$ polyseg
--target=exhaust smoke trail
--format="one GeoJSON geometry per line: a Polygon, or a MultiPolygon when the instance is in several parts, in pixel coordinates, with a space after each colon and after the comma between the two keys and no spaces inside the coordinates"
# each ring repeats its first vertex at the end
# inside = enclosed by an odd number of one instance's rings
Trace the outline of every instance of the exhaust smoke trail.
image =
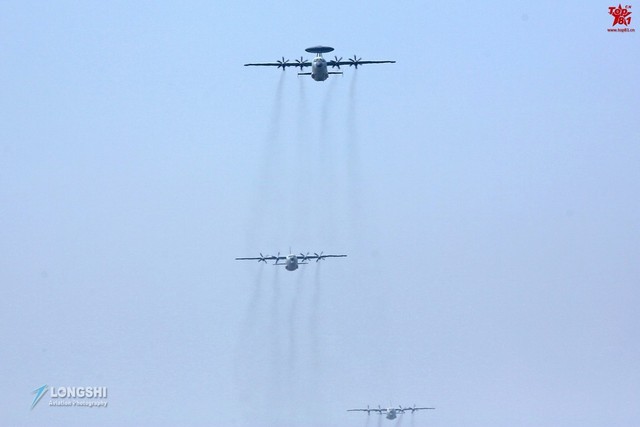
{"type": "MultiPolygon", "coordinates": [[[[295,145],[296,155],[296,164],[293,170],[295,174],[295,179],[304,182],[311,178],[315,174],[307,160],[313,156],[310,150],[309,137],[307,133],[309,130],[309,111],[306,98],[305,87],[306,83],[305,79],[299,78],[299,85],[297,129],[297,140],[295,145]]],[[[310,200],[311,194],[307,191],[296,191],[293,200],[291,217],[294,218],[294,228],[292,231],[294,235],[299,237],[304,236],[308,231],[308,226],[307,221],[309,217],[310,200]]]]}
{"type": "MultiPolygon", "coordinates": [[[[254,278],[250,298],[247,304],[246,311],[240,326],[240,331],[236,347],[236,356],[234,366],[235,389],[240,401],[244,402],[250,407],[256,407],[256,385],[265,379],[260,367],[260,352],[263,346],[258,342],[258,338],[261,334],[257,330],[259,314],[262,298],[262,291],[265,269],[261,267],[254,278]]],[[[246,417],[250,414],[245,413],[246,417]]]]}
{"type": "Polygon", "coordinates": [[[298,122],[297,131],[297,135],[299,143],[297,147],[299,157],[306,152],[306,147],[301,143],[304,139],[308,124],[308,112],[305,89],[305,82],[303,79],[299,79],[298,111],[300,114],[298,122]]]}
{"type": "Polygon", "coordinates": [[[285,73],[283,72],[280,77],[276,91],[276,96],[275,96],[273,113],[272,113],[269,132],[268,135],[268,139],[272,141],[276,141],[278,139],[280,131],[281,113],[283,103],[282,100],[283,96],[282,96],[285,78],[285,73]]]}
{"type": "Polygon", "coordinates": [[[320,147],[320,157],[323,165],[326,163],[329,156],[328,146],[330,139],[330,129],[328,121],[330,112],[331,103],[337,82],[337,79],[331,78],[323,100],[321,111],[319,135],[320,139],[319,143],[320,147]]]}
{"type": "Polygon", "coordinates": [[[330,108],[337,83],[337,78],[330,78],[328,87],[324,97],[321,112],[320,122],[319,143],[319,171],[315,174],[316,178],[317,192],[319,196],[316,203],[320,203],[323,198],[326,202],[321,205],[316,205],[316,210],[323,213],[322,218],[318,218],[321,233],[331,239],[335,239],[335,223],[332,218],[335,218],[335,188],[337,187],[335,183],[335,168],[333,162],[334,147],[331,129],[329,122],[330,108]]]}
{"type": "Polygon", "coordinates": [[[299,388],[301,372],[298,371],[299,357],[298,353],[299,347],[297,334],[299,319],[298,312],[304,285],[304,273],[307,269],[303,268],[298,272],[298,276],[296,279],[288,317],[289,349],[287,364],[287,369],[285,373],[286,385],[287,386],[285,392],[288,397],[289,407],[289,416],[297,419],[300,414],[300,404],[295,401],[301,398],[301,394],[306,388],[299,388]]]}
{"type": "Polygon", "coordinates": [[[297,348],[296,332],[297,320],[297,311],[304,284],[304,271],[307,270],[303,268],[300,273],[296,282],[294,293],[291,304],[289,316],[289,355],[288,362],[289,371],[295,379],[297,348]]]}
{"type": "Polygon", "coordinates": [[[255,239],[257,232],[262,229],[265,213],[272,202],[275,202],[272,183],[276,180],[276,176],[274,164],[276,157],[280,151],[279,143],[282,117],[283,96],[285,76],[283,71],[279,79],[274,98],[273,108],[267,133],[264,147],[263,162],[260,169],[260,175],[258,178],[257,195],[254,197],[255,203],[247,230],[247,248],[250,248],[255,239]]]}
{"type": "Polygon", "coordinates": [[[272,289],[273,293],[272,297],[271,306],[270,332],[269,334],[271,350],[272,379],[273,391],[274,397],[279,398],[281,395],[281,380],[282,376],[281,361],[281,349],[279,325],[279,306],[280,300],[279,277],[280,268],[276,266],[272,283],[272,289]]]}
{"type": "Polygon", "coordinates": [[[254,329],[257,317],[257,309],[260,301],[262,284],[264,273],[264,266],[261,265],[258,272],[255,277],[251,297],[248,304],[242,324],[240,336],[240,340],[246,340],[255,333],[254,329]]]}
{"type": "Polygon", "coordinates": [[[359,230],[362,224],[358,219],[362,218],[361,212],[360,189],[359,154],[359,144],[357,131],[356,100],[357,78],[358,73],[354,72],[350,84],[347,117],[347,142],[346,147],[347,151],[346,155],[347,159],[348,179],[348,194],[351,231],[356,235],[354,237],[359,238],[359,230]]]}
{"type": "Polygon", "coordinates": [[[320,113],[320,128],[318,134],[320,138],[319,144],[320,146],[320,150],[321,160],[325,163],[329,157],[328,148],[327,146],[329,141],[331,128],[329,124],[330,108],[332,104],[333,95],[337,84],[337,79],[330,77],[327,89],[324,96],[320,113]]]}
{"type": "Polygon", "coordinates": [[[311,346],[312,367],[317,374],[320,367],[321,356],[319,353],[319,345],[318,322],[321,297],[321,282],[320,277],[321,263],[316,266],[314,281],[314,291],[312,300],[310,317],[309,322],[309,335],[311,346]]]}
{"type": "Polygon", "coordinates": [[[356,121],[356,101],[357,73],[354,73],[350,83],[347,116],[347,135],[348,139],[347,148],[348,150],[347,155],[349,170],[349,176],[357,178],[358,168],[357,170],[358,162],[358,143],[356,121]]]}

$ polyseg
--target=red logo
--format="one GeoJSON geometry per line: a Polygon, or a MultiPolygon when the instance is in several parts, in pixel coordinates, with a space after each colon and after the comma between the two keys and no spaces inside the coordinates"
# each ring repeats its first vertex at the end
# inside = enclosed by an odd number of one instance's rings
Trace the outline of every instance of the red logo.
{"type": "Polygon", "coordinates": [[[628,26],[631,21],[631,16],[630,18],[631,12],[629,10],[631,6],[627,5],[624,8],[620,3],[618,7],[613,6],[609,8],[609,14],[614,17],[614,21],[612,25],[613,26],[620,24],[621,25],[628,26]]]}

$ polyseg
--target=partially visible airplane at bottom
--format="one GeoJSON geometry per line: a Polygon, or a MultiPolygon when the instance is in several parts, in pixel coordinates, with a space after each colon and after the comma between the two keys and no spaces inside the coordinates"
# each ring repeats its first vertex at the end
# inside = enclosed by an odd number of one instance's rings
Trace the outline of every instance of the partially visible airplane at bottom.
{"type": "Polygon", "coordinates": [[[322,251],[320,254],[314,252],[314,255],[304,254],[300,253],[299,255],[294,254],[290,254],[286,256],[280,256],[279,252],[277,256],[263,255],[260,252],[260,257],[239,257],[234,259],[239,260],[256,260],[259,262],[275,261],[273,265],[284,265],[286,270],[291,271],[298,269],[298,266],[302,264],[308,264],[308,261],[314,259],[318,262],[323,259],[330,258],[346,257],[348,255],[340,254],[329,254],[325,255],[322,251]],[[280,263],[279,261],[283,260],[286,262],[280,263]]]}
{"type": "Polygon", "coordinates": [[[368,405],[366,409],[349,409],[346,411],[358,411],[367,412],[368,416],[372,412],[376,412],[380,414],[385,414],[387,419],[392,420],[397,418],[398,414],[403,414],[407,411],[411,411],[411,413],[421,410],[433,410],[436,408],[430,407],[416,407],[415,405],[412,407],[403,408],[401,405],[396,408],[381,408],[379,405],[378,408],[370,408],[368,405]]]}

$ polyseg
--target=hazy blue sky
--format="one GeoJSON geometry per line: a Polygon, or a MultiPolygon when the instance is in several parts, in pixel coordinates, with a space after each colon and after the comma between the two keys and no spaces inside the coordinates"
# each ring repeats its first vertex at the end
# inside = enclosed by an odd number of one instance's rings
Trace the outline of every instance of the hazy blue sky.
{"type": "Polygon", "coordinates": [[[640,59],[637,33],[610,33],[609,2],[298,2],[294,5],[256,2],[50,2],[4,1],[0,3],[0,334],[0,423],[7,426],[136,425],[301,426],[636,426],[640,425],[640,131],[640,59]],[[333,45],[338,56],[397,60],[397,64],[352,68],[322,83],[274,69],[242,67],[247,62],[310,57],[303,49],[316,44],[333,45]],[[31,411],[32,391],[41,386],[107,386],[108,408],[51,408],[47,397],[31,411]],[[289,251],[347,253],[349,257],[306,266],[292,273],[278,267],[233,261],[235,257],[289,251]],[[438,409],[392,422],[344,410],[368,405],[433,405],[438,409]]]}

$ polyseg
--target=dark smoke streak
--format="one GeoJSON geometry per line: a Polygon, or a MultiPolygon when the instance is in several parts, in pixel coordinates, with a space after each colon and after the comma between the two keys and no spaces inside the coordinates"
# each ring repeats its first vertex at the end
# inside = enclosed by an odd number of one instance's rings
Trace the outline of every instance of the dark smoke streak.
{"type": "Polygon", "coordinates": [[[358,139],[356,121],[356,101],[357,73],[354,74],[350,84],[348,105],[347,118],[347,135],[349,140],[347,146],[348,152],[347,152],[349,167],[349,177],[357,177],[358,169],[357,170],[358,162],[358,139]]]}
{"type": "Polygon", "coordinates": [[[335,144],[329,121],[330,112],[330,108],[337,83],[337,78],[330,78],[327,90],[325,94],[322,106],[320,122],[319,143],[319,171],[316,173],[318,201],[321,205],[317,205],[316,209],[323,214],[319,220],[321,233],[331,239],[335,239],[335,232],[336,228],[334,219],[335,217],[335,187],[336,189],[335,178],[336,174],[332,155],[335,144]],[[325,199],[324,203],[319,201],[325,199]]]}
{"type": "Polygon", "coordinates": [[[321,356],[319,346],[318,322],[321,299],[321,282],[320,277],[321,263],[317,264],[315,273],[314,282],[314,291],[312,301],[309,325],[309,334],[311,346],[312,366],[318,376],[318,370],[320,367],[321,356]]]}
{"type": "Polygon", "coordinates": [[[283,102],[282,96],[285,78],[285,73],[281,73],[281,74],[276,91],[276,96],[274,102],[274,108],[271,119],[270,128],[268,135],[268,140],[272,141],[276,141],[278,139],[280,131],[281,113],[283,102]]]}
{"type": "Polygon", "coordinates": [[[256,322],[258,305],[260,300],[262,284],[264,273],[264,267],[262,264],[254,280],[254,285],[252,291],[252,295],[249,301],[242,324],[240,337],[242,341],[247,340],[254,330],[256,322]]]}
{"type": "MultiPolygon", "coordinates": [[[[306,98],[305,90],[306,80],[300,77],[299,82],[299,93],[297,113],[298,113],[297,128],[297,140],[295,145],[296,155],[296,164],[294,170],[296,175],[294,179],[303,182],[307,182],[314,174],[308,161],[312,154],[310,153],[309,128],[309,111],[306,98]]],[[[295,191],[292,205],[294,222],[295,226],[293,231],[297,239],[304,236],[308,228],[310,193],[304,190],[302,191],[295,191]]]]}
{"type": "Polygon", "coordinates": [[[270,337],[270,344],[272,352],[272,359],[273,389],[275,396],[279,398],[281,394],[281,380],[282,376],[281,361],[281,349],[279,325],[279,308],[280,300],[279,277],[280,268],[276,266],[272,284],[272,290],[273,292],[271,304],[270,337]]]}
{"type": "Polygon", "coordinates": [[[348,140],[346,144],[347,154],[346,152],[348,173],[348,189],[347,187],[349,202],[350,226],[355,238],[360,238],[359,228],[362,226],[360,219],[362,217],[360,196],[361,197],[359,154],[359,144],[357,130],[356,90],[358,72],[354,72],[350,84],[347,117],[347,136],[348,140]]]}
{"type": "Polygon", "coordinates": [[[297,311],[301,294],[302,294],[304,281],[303,282],[305,268],[302,268],[300,272],[295,286],[294,295],[292,299],[289,316],[289,355],[288,362],[290,375],[294,376],[296,369],[297,345],[296,333],[297,321],[297,311]]]}
{"type": "Polygon", "coordinates": [[[329,134],[328,120],[332,98],[335,90],[337,79],[331,78],[328,85],[329,86],[325,94],[322,105],[320,125],[321,126],[319,134],[321,138],[320,144],[321,148],[326,142],[326,140],[329,134]]]}
{"type": "Polygon", "coordinates": [[[264,268],[260,267],[255,277],[251,294],[240,328],[239,338],[236,344],[236,355],[234,367],[234,376],[236,384],[236,390],[240,400],[250,405],[255,403],[255,387],[250,384],[256,385],[258,372],[256,372],[257,359],[256,358],[260,351],[260,346],[256,341],[258,336],[257,325],[258,313],[260,305],[262,292],[264,273],[264,268]]]}
{"type": "Polygon", "coordinates": [[[276,89],[272,113],[266,137],[264,149],[264,153],[262,157],[263,161],[260,174],[258,178],[257,194],[254,199],[255,203],[249,222],[247,229],[247,249],[250,249],[255,240],[256,235],[262,228],[268,206],[275,196],[274,192],[273,183],[275,180],[275,160],[280,150],[279,145],[283,100],[283,96],[285,73],[282,72],[276,89]]]}

